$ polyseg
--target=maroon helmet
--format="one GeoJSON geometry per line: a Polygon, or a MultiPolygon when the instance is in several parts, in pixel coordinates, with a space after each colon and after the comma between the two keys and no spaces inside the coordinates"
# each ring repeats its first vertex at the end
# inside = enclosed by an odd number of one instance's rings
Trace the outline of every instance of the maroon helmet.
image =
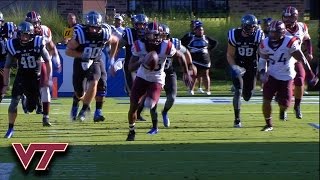
{"type": "Polygon", "coordinates": [[[145,38],[147,42],[151,44],[158,45],[162,42],[162,35],[163,31],[162,27],[158,22],[154,21],[154,22],[149,23],[146,28],[145,38]]]}
{"type": "Polygon", "coordinates": [[[35,32],[35,34],[41,34],[41,17],[39,13],[35,11],[31,11],[27,13],[25,19],[25,21],[30,23],[34,26],[35,32]]]}
{"type": "Polygon", "coordinates": [[[291,28],[294,27],[297,22],[298,18],[298,10],[294,7],[290,6],[288,7],[283,11],[282,16],[282,20],[286,26],[287,28],[291,28]]]}
{"type": "Polygon", "coordinates": [[[275,42],[276,43],[283,39],[285,35],[286,29],[285,25],[282,21],[276,20],[274,21],[272,21],[269,28],[269,38],[271,42],[275,42]]]}

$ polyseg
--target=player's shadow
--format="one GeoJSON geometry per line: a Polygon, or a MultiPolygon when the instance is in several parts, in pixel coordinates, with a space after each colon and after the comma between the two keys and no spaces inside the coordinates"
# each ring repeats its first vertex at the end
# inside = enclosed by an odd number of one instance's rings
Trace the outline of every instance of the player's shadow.
{"type": "Polygon", "coordinates": [[[187,140],[176,144],[171,141],[155,141],[156,136],[149,136],[145,137],[141,134],[137,134],[136,141],[130,142],[115,140],[111,146],[108,140],[109,145],[103,145],[103,142],[87,142],[88,145],[70,145],[65,153],[55,153],[53,158],[46,171],[36,171],[35,168],[41,157],[42,153],[36,153],[30,165],[27,170],[24,169],[12,147],[4,147],[0,148],[0,166],[2,162],[11,162],[15,163],[15,170],[10,174],[10,179],[167,179],[165,180],[175,179],[271,179],[283,178],[288,179],[319,179],[319,142],[306,142],[302,143],[292,142],[271,142],[266,134],[266,142],[256,142],[260,140],[251,139],[252,142],[242,142],[238,139],[219,139],[215,138],[213,133],[211,138],[201,140],[206,141],[211,143],[194,143],[187,140]]]}

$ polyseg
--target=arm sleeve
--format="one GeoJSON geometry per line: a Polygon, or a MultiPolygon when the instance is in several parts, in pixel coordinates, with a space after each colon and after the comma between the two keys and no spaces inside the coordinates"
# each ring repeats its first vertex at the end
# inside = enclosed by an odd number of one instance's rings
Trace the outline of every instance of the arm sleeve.
{"type": "Polygon", "coordinates": [[[43,61],[47,61],[46,62],[50,60],[50,56],[49,53],[45,47],[43,47],[40,53],[41,53],[41,57],[45,60],[43,61]]]}

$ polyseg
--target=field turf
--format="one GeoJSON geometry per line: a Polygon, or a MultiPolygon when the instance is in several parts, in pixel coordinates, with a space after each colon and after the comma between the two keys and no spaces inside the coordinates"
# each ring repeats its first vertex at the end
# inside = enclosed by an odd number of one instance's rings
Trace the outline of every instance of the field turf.
{"type": "MultiPolygon", "coordinates": [[[[146,135],[151,125],[150,115],[146,109],[143,113],[148,122],[136,122],[136,141],[132,142],[125,141],[128,132],[127,113],[129,105],[127,99],[107,99],[103,109],[107,121],[100,123],[93,123],[92,115],[84,122],[70,122],[69,113],[72,98],[61,98],[57,100],[53,100],[50,119],[54,125],[50,128],[42,127],[41,116],[34,113],[24,115],[19,104],[19,113],[15,127],[15,133],[13,139],[0,139],[0,179],[113,179],[135,179],[139,180],[162,179],[168,180],[191,179],[241,179],[252,180],[288,179],[314,180],[319,179],[319,129],[312,127],[308,123],[319,124],[319,97],[315,95],[315,100],[305,100],[302,109],[304,118],[299,120],[295,118],[292,108],[288,111],[289,121],[283,122],[278,119],[278,106],[273,103],[274,132],[261,132],[264,122],[261,109],[261,100],[243,104],[241,113],[244,127],[240,129],[233,128],[233,112],[231,102],[204,104],[184,104],[178,103],[170,110],[171,128],[163,128],[160,112],[164,104],[159,104],[159,135],[146,135]],[[49,167],[48,171],[37,173],[34,169],[40,158],[40,152],[25,172],[11,145],[13,142],[22,143],[26,146],[32,142],[69,142],[67,153],[57,153],[49,167]],[[12,171],[8,172],[4,163],[14,166],[12,171]]],[[[7,113],[8,103],[0,104],[0,136],[4,135],[7,129],[7,113]]],[[[191,101],[197,98],[187,99],[191,101]]],[[[231,100],[231,97],[225,99],[231,100]]]]}

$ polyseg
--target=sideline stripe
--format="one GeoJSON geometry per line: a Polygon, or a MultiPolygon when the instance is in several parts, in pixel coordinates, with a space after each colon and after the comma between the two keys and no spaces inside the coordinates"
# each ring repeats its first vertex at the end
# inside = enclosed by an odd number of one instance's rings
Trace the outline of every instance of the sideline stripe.
{"type": "Polygon", "coordinates": [[[10,178],[10,176],[15,166],[15,163],[0,163],[0,179],[3,180],[9,180],[10,178]]]}
{"type": "Polygon", "coordinates": [[[315,123],[308,123],[309,125],[317,129],[320,129],[320,125],[315,123]]]}

